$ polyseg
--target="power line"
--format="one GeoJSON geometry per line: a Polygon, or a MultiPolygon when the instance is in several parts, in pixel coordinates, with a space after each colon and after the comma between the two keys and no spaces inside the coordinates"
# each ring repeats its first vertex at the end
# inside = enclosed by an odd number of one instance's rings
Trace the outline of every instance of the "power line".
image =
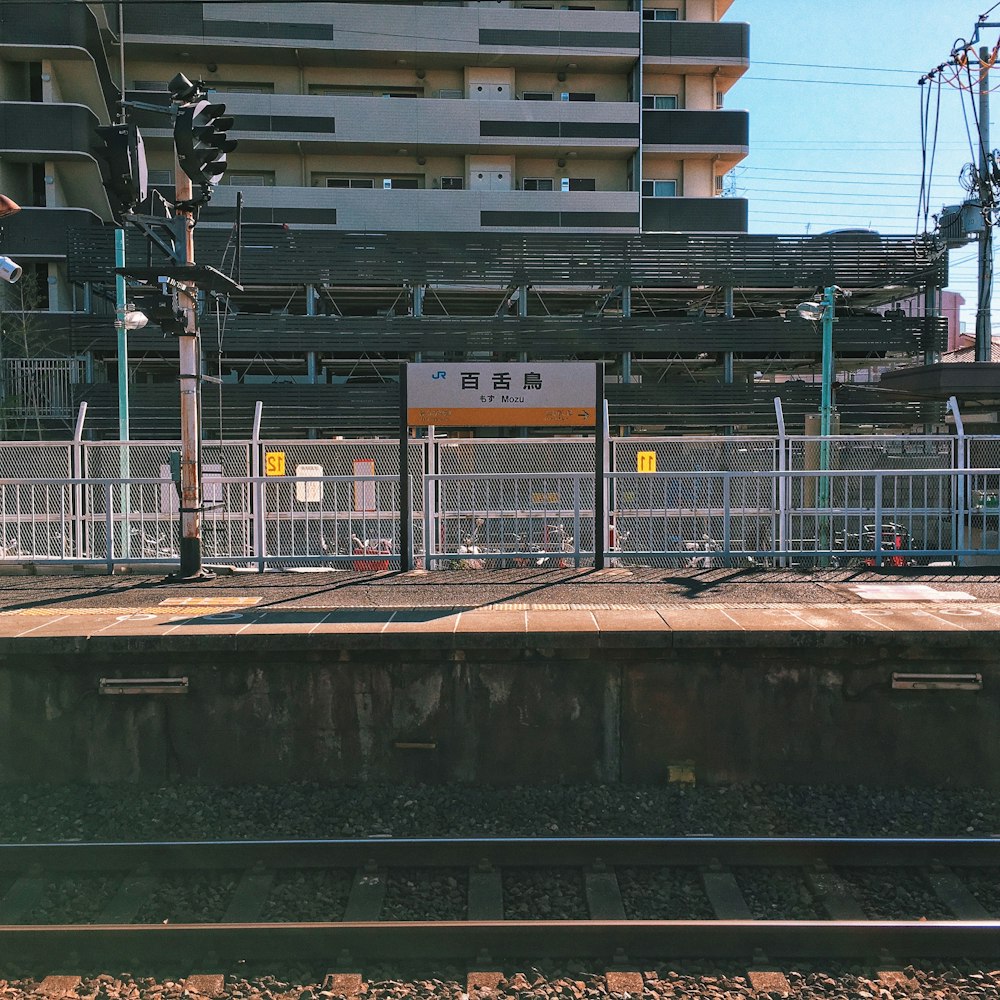
{"type": "Polygon", "coordinates": [[[783,62],[759,60],[754,60],[754,65],[768,65],[788,67],[801,67],[819,69],[831,69],[858,72],[889,73],[912,75],[919,75],[923,70],[874,67],[870,66],[857,66],[830,64],[787,62],[783,62]]]}
{"type": "Polygon", "coordinates": [[[869,88],[892,89],[913,90],[917,85],[871,83],[856,81],[844,81],[798,78],[765,77],[754,75],[751,71],[743,79],[749,82],[786,82],[815,85],[844,86],[854,88],[864,87],[869,88]]]}

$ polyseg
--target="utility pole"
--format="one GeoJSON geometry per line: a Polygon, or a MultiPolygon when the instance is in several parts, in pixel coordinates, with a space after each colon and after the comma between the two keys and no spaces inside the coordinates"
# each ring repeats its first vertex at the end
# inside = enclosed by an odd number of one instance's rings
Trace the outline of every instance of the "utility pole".
{"type": "Polygon", "coordinates": [[[990,172],[989,74],[991,53],[988,47],[980,47],[979,52],[979,168],[980,183],[979,194],[983,209],[984,225],[980,237],[977,298],[975,360],[979,362],[989,362],[992,356],[991,341],[991,305],[993,278],[993,237],[992,194],[990,188],[990,172]]]}
{"type": "MultiPolygon", "coordinates": [[[[201,371],[201,345],[198,318],[198,292],[194,282],[186,282],[178,286],[178,303],[185,315],[184,329],[178,337],[180,397],[181,448],[180,463],[180,568],[174,580],[189,582],[214,579],[214,573],[202,566],[201,523],[203,508],[202,484],[201,371]]],[[[193,193],[192,182],[175,160],[177,216],[182,222],[184,233],[184,266],[193,267],[195,263],[193,193]]]]}

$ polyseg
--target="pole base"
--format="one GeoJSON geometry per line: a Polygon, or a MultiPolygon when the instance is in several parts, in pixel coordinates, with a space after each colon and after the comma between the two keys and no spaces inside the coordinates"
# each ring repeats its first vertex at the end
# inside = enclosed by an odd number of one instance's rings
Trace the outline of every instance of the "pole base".
{"type": "Polygon", "coordinates": [[[214,581],[217,578],[215,573],[208,569],[202,568],[194,573],[186,574],[181,571],[169,574],[163,579],[162,583],[167,584],[178,584],[197,583],[214,581]]]}

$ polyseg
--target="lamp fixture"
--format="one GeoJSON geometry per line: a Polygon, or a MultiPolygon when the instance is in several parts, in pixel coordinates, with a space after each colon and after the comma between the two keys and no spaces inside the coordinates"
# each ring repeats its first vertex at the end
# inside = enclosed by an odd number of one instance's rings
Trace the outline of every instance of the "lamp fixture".
{"type": "Polygon", "coordinates": [[[148,324],[148,317],[142,311],[136,310],[129,310],[124,313],[123,323],[124,329],[132,331],[142,329],[148,324]]]}
{"type": "Polygon", "coordinates": [[[814,322],[820,322],[823,318],[825,308],[821,303],[813,301],[800,303],[796,308],[799,317],[806,320],[814,322]]]}

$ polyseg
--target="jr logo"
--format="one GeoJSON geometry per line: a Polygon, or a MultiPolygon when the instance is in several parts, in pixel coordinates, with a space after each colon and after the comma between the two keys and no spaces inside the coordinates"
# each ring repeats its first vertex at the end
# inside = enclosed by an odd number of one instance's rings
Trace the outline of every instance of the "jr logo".
{"type": "Polygon", "coordinates": [[[437,380],[442,379],[446,379],[446,371],[440,370],[432,375],[432,379],[437,380]]]}

